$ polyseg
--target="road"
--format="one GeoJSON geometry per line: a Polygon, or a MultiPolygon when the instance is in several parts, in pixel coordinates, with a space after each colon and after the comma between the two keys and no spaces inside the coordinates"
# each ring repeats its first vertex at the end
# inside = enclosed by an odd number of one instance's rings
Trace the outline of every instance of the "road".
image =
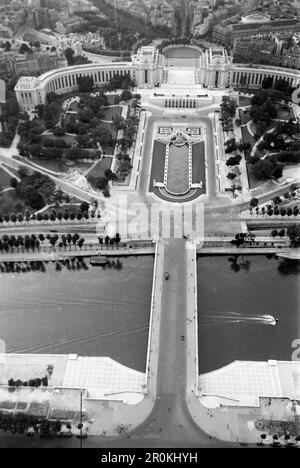
{"type": "MultiPolygon", "coordinates": [[[[227,447],[234,444],[229,444],[213,439],[202,431],[194,422],[187,406],[187,360],[188,356],[187,345],[187,267],[188,261],[186,243],[183,239],[169,239],[158,241],[164,243],[163,254],[163,266],[164,270],[159,272],[163,275],[161,294],[157,294],[157,300],[161,301],[160,325],[158,346],[154,349],[154,339],[152,345],[153,352],[158,351],[158,359],[157,374],[151,378],[156,379],[156,401],[149,417],[136,429],[123,437],[111,438],[90,437],[82,443],[84,447],[119,447],[151,447],[155,448],[182,447],[188,448],[199,447],[227,447]],[[164,279],[164,271],[169,272],[169,280],[164,279]]],[[[69,441],[32,439],[4,434],[0,434],[0,447],[78,447],[79,441],[73,439],[69,441]]]]}
{"type": "Polygon", "coordinates": [[[189,19],[188,0],[180,0],[180,4],[181,20],[181,35],[182,37],[186,37],[187,34],[189,34],[188,28],[189,24],[188,25],[189,19]]]}
{"type": "Polygon", "coordinates": [[[214,440],[198,428],[191,418],[187,405],[187,345],[186,341],[187,315],[187,251],[184,239],[169,239],[164,241],[165,245],[164,252],[164,269],[169,272],[169,280],[164,280],[161,297],[162,305],[161,310],[158,364],[157,375],[157,392],[155,406],[150,416],[137,430],[130,434],[130,444],[141,442],[152,447],[202,447],[227,445],[219,441],[214,440]]]}
{"type": "Polygon", "coordinates": [[[41,168],[37,169],[38,168],[32,166],[25,161],[26,160],[22,161],[12,158],[11,148],[7,150],[1,150],[0,155],[0,162],[5,163],[7,166],[17,170],[23,167],[28,169],[31,171],[36,171],[47,176],[54,181],[59,188],[70,195],[84,201],[91,202],[91,200],[98,197],[93,194],[88,192],[70,183],[52,175],[47,171],[41,168]]]}

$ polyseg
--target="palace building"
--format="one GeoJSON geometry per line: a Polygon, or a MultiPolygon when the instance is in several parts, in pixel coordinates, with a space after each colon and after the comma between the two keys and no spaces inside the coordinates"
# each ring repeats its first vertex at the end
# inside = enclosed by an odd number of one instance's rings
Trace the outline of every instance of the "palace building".
{"type": "MultiPolygon", "coordinates": [[[[232,63],[232,59],[223,47],[211,48],[204,52],[195,47],[194,51],[198,51],[197,55],[192,57],[168,59],[155,48],[148,46],[140,49],[132,58],[132,62],[117,62],[105,64],[95,63],[57,69],[43,74],[38,77],[21,77],[16,85],[15,90],[18,102],[22,111],[32,112],[37,105],[44,104],[48,93],[64,94],[76,91],[78,87],[77,81],[79,77],[88,76],[93,78],[96,88],[105,85],[114,75],[128,76],[137,82],[137,86],[141,88],[155,88],[155,90],[167,88],[174,91],[170,96],[153,92],[153,99],[163,97],[164,107],[175,107],[179,97],[182,103],[179,107],[197,108],[197,98],[205,99],[205,89],[223,89],[230,86],[237,87],[241,82],[249,88],[259,88],[264,78],[269,76],[274,78],[274,84],[278,80],[284,78],[293,86],[298,86],[300,82],[300,72],[296,70],[267,66],[232,63]],[[191,96],[186,100],[186,92],[191,96]],[[180,97],[184,88],[184,96],[180,97]]],[[[182,51],[186,46],[177,46],[182,51]]],[[[186,51],[193,50],[190,45],[186,51]]]]}

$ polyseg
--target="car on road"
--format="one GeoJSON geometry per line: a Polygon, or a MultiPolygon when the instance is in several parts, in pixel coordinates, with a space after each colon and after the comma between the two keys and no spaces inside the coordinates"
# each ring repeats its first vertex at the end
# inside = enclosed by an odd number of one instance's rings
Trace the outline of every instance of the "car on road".
{"type": "Polygon", "coordinates": [[[165,272],[165,280],[168,280],[169,278],[169,273],[167,272],[165,272]]]}
{"type": "Polygon", "coordinates": [[[183,335],[180,336],[180,341],[184,341],[185,340],[185,336],[183,335]]]}

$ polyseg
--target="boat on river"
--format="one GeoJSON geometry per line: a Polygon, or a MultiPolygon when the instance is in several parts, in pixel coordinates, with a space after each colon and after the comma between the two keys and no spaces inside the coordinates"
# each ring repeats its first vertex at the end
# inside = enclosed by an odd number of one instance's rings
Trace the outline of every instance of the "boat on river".
{"type": "Polygon", "coordinates": [[[90,263],[93,266],[106,266],[108,262],[108,258],[105,256],[103,256],[99,255],[99,256],[91,258],[90,263]]]}

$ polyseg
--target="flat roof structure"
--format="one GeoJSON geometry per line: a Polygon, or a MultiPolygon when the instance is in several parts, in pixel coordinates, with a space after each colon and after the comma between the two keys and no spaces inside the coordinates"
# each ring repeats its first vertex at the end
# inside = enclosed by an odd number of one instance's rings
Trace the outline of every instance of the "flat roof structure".
{"type": "Polygon", "coordinates": [[[198,383],[199,393],[204,397],[212,397],[219,400],[219,404],[234,406],[259,406],[259,399],[263,397],[272,398],[287,398],[293,400],[300,400],[300,362],[294,361],[278,361],[270,360],[266,362],[236,361],[222,368],[215,371],[200,375],[198,383]]]}
{"type": "Polygon", "coordinates": [[[19,89],[30,90],[36,89],[35,88],[38,82],[38,78],[30,76],[24,76],[20,78],[17,84],[19,89]]]}
{"type": "Polygon", "coordinates": [[[82,357],[75,354],[64,355],[38,354],[0,354],[0,387],[6,387],[10,378],[26,381],[37,377],[41,378],[47,375],[47,369],[49,365],[53,365],[53,370],[52,374],[49,378],[48,389],[84,390],[87,398],[94,399],[117,400],[123,401],[124,400],[133,402],[138,401],[143,397],[146,389],[146,374],[127,367],[119,363],[108,357],[82,357]]]}
{"type": "Polygon", "coordinates": [[[65,388],[82,388],[87,390],[89,394],[101,396],[109,398],[110,395],[122,393],[143,393],[143,387],[146,383],[145,374],[126,367],[108,357],[77,357],[75,354],[74,357],[70,356],[67,365],[62,387],[65,388]]]}
{"type": "Polygon", "coordinates": [[[245,24],[258,23],[265,23],[270,21],[271,19],[270,15],[260,12],[255,12],[242,16],[241,22],[245,24]]]}

